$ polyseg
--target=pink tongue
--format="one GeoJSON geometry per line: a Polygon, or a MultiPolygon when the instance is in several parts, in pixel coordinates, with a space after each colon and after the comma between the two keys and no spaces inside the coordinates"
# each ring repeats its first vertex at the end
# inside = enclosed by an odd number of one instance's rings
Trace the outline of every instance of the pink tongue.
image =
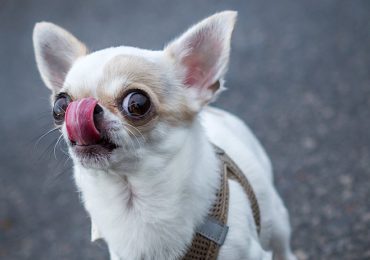
{"type": "Polygon", "coordinates": [[[86,145],[95,144],[101,139],[100,133],[95,126],[94,121],[94,111],[95,107],[98,102],[95,98],[84,98],[79,100],[72,102],[68,105],[65,116],[65,119],[68,136],[70,141],[74,142],[78,145],[86,145]]]}

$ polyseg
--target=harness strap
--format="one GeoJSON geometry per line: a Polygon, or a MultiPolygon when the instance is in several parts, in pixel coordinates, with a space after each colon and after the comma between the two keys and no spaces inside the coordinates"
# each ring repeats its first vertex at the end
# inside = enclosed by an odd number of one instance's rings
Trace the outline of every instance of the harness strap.
{"type": "Polygon", "coordinates": [[[216,147],[216,153],[218,153],[222,160],[225,168],[224,171],[228,172],[228,178],[234,180],[236,180],[242,186],[244,190],[247,195],[250,202],[253,216],[258,234],[260,233],[261,225],[261,221],[259,205],[254,191],[250,183],[246,177],[235,163],[223,150],[218,147],[216,147]]]}
{"type": "Polygon", "coordinates": [[[229,201],[229,191],[228,178],[232,179],[240,183],[246,193],[251,204],[252,211],[258,234],[260,231],[260,211],[256,196],[248,180],[237,165],[234,162],[222,149],[214,145],[215,152],[221,162],[220,187],[216,195],[216,198],[213,206],[210,210],[208,216],[201,225],[197,228],[191,244],[186,254],[181,260],[216,260],[220,248],[223,244],[228,231],[227,221],[229,201]]]}
{"type": "Polygon", "coordinates": [[[197,228],[196,232],[219,245],[219,246],[223,245],[225,239],[228,231],[228,226],[220,222],[212,217],[207,217],[204,223],[197,228]]]}
{"type": "MultiPolygon", "coordinates": [[[[202,230],[202,227],[207,226],[207,222],[210,218],[219,225],[227,229],[224,235],[226,237],[227,232],[228,228],[226,225],[227,221],[229,200],[229,188],[227,180],[227,172],[222,170],[221,169],[220,182],[220,187],[216,195],[215,201],[213,206],[210,210],[208,216],[199,228],[202,230]]],[[[182,259],[185,260],[216,260],[220,246],[223,244],[223,241],[215,241],[204,235],[204,232],[196,232],[194,236],[191,244],[186,254],[182,259]],[[222,242],[221,244],[216,243],[218,242],[222,242]]]]}

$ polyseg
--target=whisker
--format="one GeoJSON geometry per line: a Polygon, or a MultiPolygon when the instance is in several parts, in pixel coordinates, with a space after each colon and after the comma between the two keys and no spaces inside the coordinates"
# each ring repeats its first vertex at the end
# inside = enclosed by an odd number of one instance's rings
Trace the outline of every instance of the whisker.
{"type": "Polygon", "coordinates": [[[130,130],[131,126],[133,130],[137,130],[135,131],[140,134],[141,138],[145,139],[143,140],[146,141],[146,139],[142,133],[141,134],[140,130],[135,127],[130,125],[123,122],[122,123],[125,129],[129,131],[131,134],[132,135],[135,137],[138,142],[139,142],[137,136],[130,130]]]}
{"type": "Polygon", "coordinates": [[[56,152],[56,148],[58,144],[63,136],[63,134],[61,134],[58,138],[54,146],[53,152],[54,154],[55,159],[57,160],[56,152]]]}
{"type": "MultiPolygon", "coordinates": [[[[49,152],[52,147],[54,144],[54,139],[45,149],[41,154],[39,160],[41,160],[46,157],[45,156],[48,152],[50,156],[50,152],[49,152]]],[[[51,159],[51,157],[48,158],[51,159]]]]}
{"type": "MultiPolygon", "coordinates": [[[[60,146],[60,150],[64,155],[69,156],[69,152],[65,150],[61,147],[60,146]]],[[[63,140],[64,142],[64,139],[63,140]]]]}
{"type": "Polygon", "coordinates": [[[65,167],[69,160],[71,160],[71,157],[69,156],[68,155],[63,165],[65,167]]]}
{"type": "MultiPolygon", "coordinates": [[[[136,168],[139,161],[140,156],[137,148],[136,150],[132,139],[130,138],[129,138],[132,149],[135,154],[135,164],[136,164],[135,166],[136,168]]],[[[141,148],[142,150],[142,146],[140,142],[136,136],[129,128],[130,127],[125,127],[127,126],[123,123],[122,125],[124,129],[128,131],[132,136],[134,136],[140,150],[141,148]]]]}
{"type": "MultiPolygon", "coordinates": [[[[144,140],[145,142],[146,138],[145,137],[138,128],[132,125],[130,125],[124,122],[122,122],[123,125],[133,129],[138,133],[140,134],[140,135],[144,140]]],[[[125,118],[128,118],[126,117],[128,116],[124,115],[125,118]]]]}
{"type": "Polygon", "coordinates": [[[61,127],[58,127],[54,128],[41,135],[37,140],[35,144],[35,147],[37,147],[37,146],[40,142],[42,139],[43,138],[47,136],[49,134],[54,132],[55,131],[59,130],[60,128],[61,127]]]}
{"type": "Polygon", "coordinates": [[[137,127],[130,125],[127,124],[123,122],[123,124],[128,126],[132,128],[138,133],[140,134],[140,135],[144,140],[145,142],[146,140],[146,138],[145,137],[137,127]]]}
{"type": "MultiPolygon", "coordinates": [[[[133,140],[132,141],[131,137],[127,138],[130,140],[131,147],[133,151],[133,153],[134,151],[137,159],[139,157],[137,149],[135,149],[135,146],[133,140]]],[[[129,129],[124,126],[124,129],[128,131],[128,132],[132,134],[133,133],[129,130],[131,129],[129,129]]],[[[140,145],[138,141],[139,140],[136,140],[139,146],[140,148],[140,145]]]]}
{"type": "Polygon", "coordinates": [[[125,130],[127,130],[135,139],[138,144],[140,149],[142,148],[140,143],[137,137],[136,136],[129,128],[124,126],[125,130]]]}

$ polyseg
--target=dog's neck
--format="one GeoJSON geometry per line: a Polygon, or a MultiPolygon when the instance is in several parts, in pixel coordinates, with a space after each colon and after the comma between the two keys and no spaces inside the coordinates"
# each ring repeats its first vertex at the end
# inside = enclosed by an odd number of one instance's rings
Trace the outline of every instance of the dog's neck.
{"type": "MultiPolygon", "coordinates": [[[[205,134],[200,123],[196,120],[191,128],[187,139],[175,155],[164,164],[162,168],[153,172],[139,172],[125,175],[119,172],[90,170],[79,166],[75,166],[75,177],[77,185],[81,191],[84,204],[92,219],[104,239],[108,242],[111,251],[124,259],[141,259],[155,256],[155,259],[174,259],[183,254],[187,244],[191,241],[195,227],[203,220],[212,204],[219,184],[218,163],[212,147],[205,134]]],[[[152,153],[153,157],[158,156],[152,153]]],[[[150,156],[147,160],[151,160],[150,156]]]]}

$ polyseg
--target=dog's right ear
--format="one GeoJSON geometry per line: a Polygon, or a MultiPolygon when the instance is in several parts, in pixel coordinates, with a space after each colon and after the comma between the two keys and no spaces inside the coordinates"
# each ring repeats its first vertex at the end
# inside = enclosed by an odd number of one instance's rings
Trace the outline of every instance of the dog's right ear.
{"type": "Polygon", "coordinates": [[[63,85],[66,76],[73,64],[78,58],[87,54],[87,50],[84,44],[82,43],[71,34],[60,27],[48,22],[42,22],[35,25],[33,33],[33,41],[37,65],[42,78],[47,87],[56,93],[63,85]]]}

